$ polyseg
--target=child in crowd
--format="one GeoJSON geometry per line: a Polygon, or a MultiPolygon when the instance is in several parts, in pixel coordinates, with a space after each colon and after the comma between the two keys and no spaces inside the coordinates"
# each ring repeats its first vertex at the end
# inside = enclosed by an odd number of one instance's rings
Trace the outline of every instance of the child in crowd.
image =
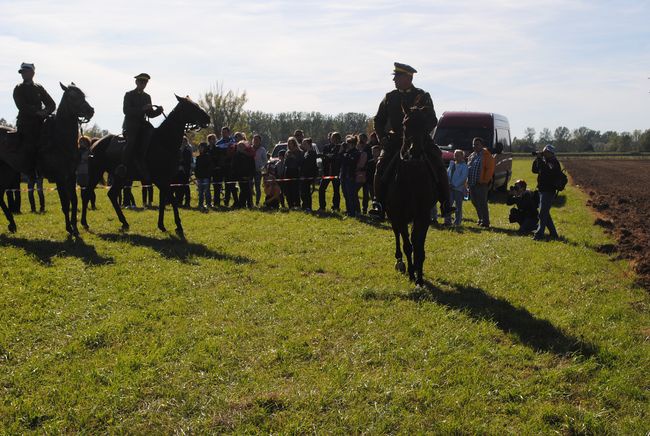
{"type": "Polygon", "coordinates": [[[208,145],[205,141],[199,144],[199,154],[196,158],[195,168],[194,172],[198,188],[198,208],[206,213],[211,206],[210,180],[214,170],[212,157],[208,153],[208,145]]]}
{"type": "MultiPolygon", "coordinates": [[[[462,207],[466,188],[466,184],[468,176],[468,167],[465,161],[465,155],[463,151],[457,148],[454,152],[454,160],[450,162],[447,173],[451,192],[450,194],[451,202],[451,206],[455,208],[455,216],[454,225],[459,227],[462,223],[462,207]]],[[[451,225],[451,213],[445,216],[445,225],[451,225]]]]}
{"type": "Polygon", "coordinates": [[[265,198],[263,207],[269,209],[279,209],[280,203],[282,200],[282,192],[279,185],[276,181],[275,177],[269,173],[264,174],[264,178],[263,187],[264,185],[265,198]]]}

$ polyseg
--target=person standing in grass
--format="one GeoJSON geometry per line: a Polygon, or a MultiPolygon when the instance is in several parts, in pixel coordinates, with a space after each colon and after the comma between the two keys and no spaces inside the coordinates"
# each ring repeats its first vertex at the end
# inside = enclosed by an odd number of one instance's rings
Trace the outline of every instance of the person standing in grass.
{"type": "MultiPolygon", "coordinates": [[[[452,207],[455,207],[455,216],[454,225],[459,227],[462,223],[462,209],[468,175],[468,167],[465,161],[465,155],[463,150],[458,149],[454,151],[454,160],[450,161],[448,169],[448,178],[451,192],[450,195],[452,207]]],[[[444,217],[445,225],[451,225],[451,213],[449,213],[444,217]]]]}
{"type": "Polygon", "coordinates": [[[556,182],[562,171],[559,163],[555,155],[555,148],[551,145],[546,145],[541,153],[538,153],[532,165],[532,173],[538,174],[537,181],[537,189],[539,192],[539,224],[534,234],[534,240],[543,240],[546,227],[550,234],[550,238],[555,239],[559,237],[552,218],[550,212],[551,207],[556,195],[556,182]]]}
{"type": "Polygon", "coordinates": [[[212,157],[208,152],[208,144],[204,142],[199,144],[199,154],[196,159],[196,164],[194,172],[198,188],[198,208],[202,211],[207,212],[211,205],[210,181],[213,173],[213,164],[212,157]]]}
{"type": "Polygon", "coordinates": [[[259,206],[260,201],[261,197],[261,189],[262,171],[266,166],[268,162],[267,151],[262,145],[262,136],[256,133],[253,137],[253,141],[252,143],[254,152],[255,164],[255,176],[254,180],[255,194],[255,205],[259,206]]]}
{"type": "Polygon", "coordinates": [[[468,159],[468,184],[472,203],[477,212],[478,218],[478,225],[489,229],[490,223],[488,204],[488,196],[489,186],[493,176],[495,167],[494,159],[489,151],[485,148],[483,139],[479,137],[473,138],[473,152],[468,159]]]}
{"type": "Polygon", "coordinates": [[[315,180],[318,176],[317,155],[316,151],[314,150],[313,143],[311,138],[304,138],[300,146],[301,152],[303,154],[302,163],[300,169],[300,197],[303,211],[312,211],[312,188],[315,180]]]}

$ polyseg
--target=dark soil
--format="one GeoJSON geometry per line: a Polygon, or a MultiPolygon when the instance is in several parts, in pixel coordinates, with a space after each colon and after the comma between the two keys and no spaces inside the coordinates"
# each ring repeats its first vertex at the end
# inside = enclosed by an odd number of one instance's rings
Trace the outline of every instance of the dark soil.
{"type": "MultiPolygon", "coordinates": [[[[578,186],[591,197],[587,202],[599,215],[594,224],[602,226],[613,234],[617,240],[616,251],[624,258],[632,260],[641,285],[650,291],[650,160],[567,159],[562,162],[572,178],[574,184],[578,186]]],[[[602,252],[609,251],[607,246],[602,252]]]]}

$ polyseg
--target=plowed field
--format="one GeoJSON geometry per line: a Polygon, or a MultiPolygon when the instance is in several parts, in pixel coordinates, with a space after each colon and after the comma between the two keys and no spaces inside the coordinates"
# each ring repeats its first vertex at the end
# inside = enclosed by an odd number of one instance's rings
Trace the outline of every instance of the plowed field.
{"type": "Polygon", "coordinates": [[[582,188],[590,197],[587,203],[600,214],[595,223],[604,226],[614,234],[617,240],[617,249],[621,256],[632,260],[642,285],[650,291],[650,160],[578,159],[567,159],[562,162],[576,185],[582,188]]]}

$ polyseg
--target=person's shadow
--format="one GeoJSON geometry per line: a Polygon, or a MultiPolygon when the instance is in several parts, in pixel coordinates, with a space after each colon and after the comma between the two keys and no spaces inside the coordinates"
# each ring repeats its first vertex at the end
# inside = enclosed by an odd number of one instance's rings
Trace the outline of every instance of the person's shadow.
{"type": "Polygon", "coordinates": [[[104,265],[114,263],[114,259],[110,257],[105,257],[97,253],[95,247],[87,244],[80,238],[69,238],[64,241],[55,241],[43,239],[28,239],[17,237],[9,237],[5,235],[0,235],[0,244],[14,247],[22,249],[34,256],[41,263],[45,265],[52,265],[52,259],[55,257],[74,257],[78,258],[88,265],[93,266],[104,265]]]}
{"type": "Polygon", "coordinates": [[[164,238],[160,239],[136,234],[98,234],[97,236],[106,241],[113,242],[123,242],[131,245],[151,248],[156,251],[164,258],[180,260],[185,263],[190,263],[192,258],[196,257],[229,261],[239,264],[247,264],[254,263],[254,260],[244,256],[227,254],[213,250],[202,244],[189,242],[185,240],[174,237],[164,238]]]}
{"type": "Polygon", "coordinates": [[[599,350],[596,346],[566,333],[547,320],[535,317],[524,308],[516,307],[505,299],[491,296],[482,289],[470,286],[464,286],[441,281],[444,286],[449,286],[451,290],[443,290],[426,280],[425,285],[409,293],[396,292],[392,293],[378,293],[374,291],[368,291],[363,294],[363,298],[367,300],[393,300],[397,299],[440,304],[453,310],[461,311],[474,319],[493,321],[499,329],[518,338],[521,343],[539,352],[549,352],[559,355],[580,355],[588,357],[598,354],[599,350]]]}

